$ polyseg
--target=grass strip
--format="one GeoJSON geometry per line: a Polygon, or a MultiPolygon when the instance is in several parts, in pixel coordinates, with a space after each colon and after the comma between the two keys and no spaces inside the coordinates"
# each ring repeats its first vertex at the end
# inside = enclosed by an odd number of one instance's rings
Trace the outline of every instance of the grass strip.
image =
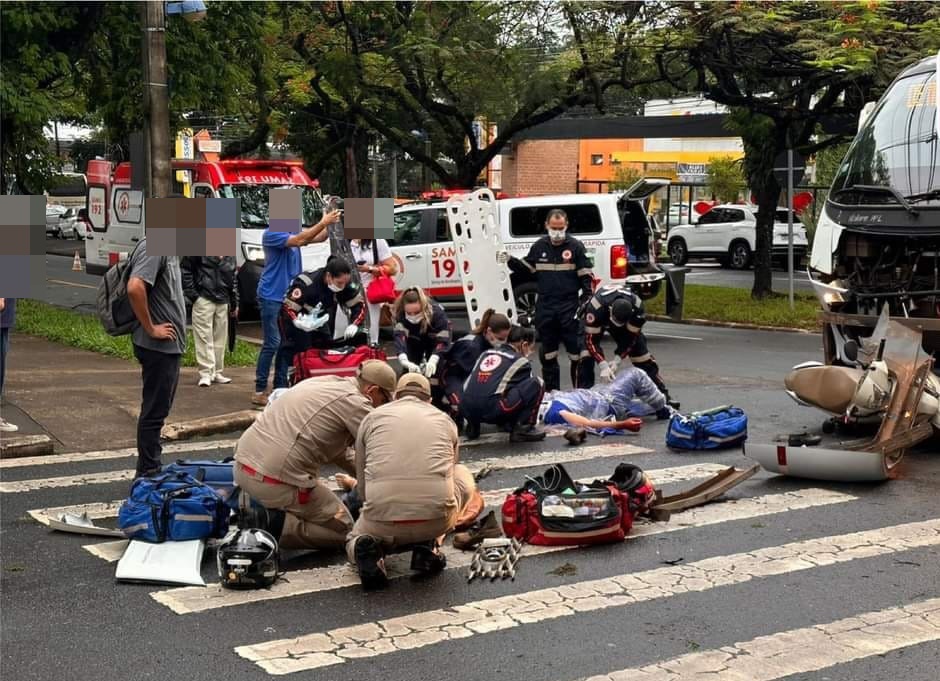
{"type": "MultiPolygon", "coordinates": [[[[702,319],[714,321],[743,323],[768,326],[798,328],[817,331],[820,327],[817,318],[819,303],[814,295],[796,293],[794,299],[794,309],[790,310],[789,299],[785,294],[758,301],[751,298],[750,289],[693,285],[685,285],[683,317],[687,319],[702,319]]],[[[665,296],[661,295],[645,303],[646,311],[652,314],[665,315],[665,296]]]]}
{"type": "MultiPolygon", "coordinates": [[[[57,307],[35,300],[22,299],[17,301],[16,331],[44,338],[50,341],[81,349],[135,361],[130,335],[113,337],[106,333],[95,315],[85,314],[57,307]]],[[[234,352],[226,352],[226,365],[236,367],[255,366],[259,349],[253,345],[237,339],[234,352]]],[[[183,366],[191,367],[196,365],[192,332],[188,330],[186,351],[182,359],[183,366]]]]}

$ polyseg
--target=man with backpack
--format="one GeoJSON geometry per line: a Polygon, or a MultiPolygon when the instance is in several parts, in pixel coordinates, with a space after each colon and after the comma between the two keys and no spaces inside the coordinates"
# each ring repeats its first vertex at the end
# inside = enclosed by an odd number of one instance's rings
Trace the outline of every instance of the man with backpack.
{"type": "Polygon", "coordinates": [[[127,297],[137,323],[132,333],[134,354],[141,366],[143,389],[137,432],[138,458],[135,477],[145,477],[158,473],[161,467],[160,433],[173,402],[178,384],[181,357],[186,347],[186,312],[179,258],[175,256],[147,256],[145,236],[130,255],[127,297]]]}

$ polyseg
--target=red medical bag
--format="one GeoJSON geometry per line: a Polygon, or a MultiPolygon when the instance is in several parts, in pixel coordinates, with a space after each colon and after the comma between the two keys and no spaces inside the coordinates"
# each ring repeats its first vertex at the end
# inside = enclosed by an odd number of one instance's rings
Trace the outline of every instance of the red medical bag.
{"type": "Polygon", "coordinates": [[[313,348],[294,355],[292,385],[307,378],[327,375],[346,376],[354,376],[358,366],[367,360],[376,359],[385,361],[388,355],[380,348],[366,345],[355,347],[344,347],[332,349],[325,349],[313,348]]]}

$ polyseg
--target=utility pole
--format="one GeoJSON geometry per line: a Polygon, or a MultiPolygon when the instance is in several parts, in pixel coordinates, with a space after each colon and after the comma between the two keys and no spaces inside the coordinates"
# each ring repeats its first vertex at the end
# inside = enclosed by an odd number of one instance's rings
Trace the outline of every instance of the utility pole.
{"type": "Polygon", "coordinates": [[[167,81],[165,26],[165,5],[163,0],[147,0],[140,4],[143,30],[142,43],[144,87],[145,135],[145,152],[148,160],[145,196],[152,197],[168,197],[171,192],[171,178],[169,128],[169,97],[167,81]]]}

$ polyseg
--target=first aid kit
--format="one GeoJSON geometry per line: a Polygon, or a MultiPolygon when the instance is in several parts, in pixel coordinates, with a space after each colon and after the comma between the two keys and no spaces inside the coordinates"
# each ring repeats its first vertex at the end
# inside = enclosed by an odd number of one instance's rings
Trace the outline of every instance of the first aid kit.
{"type": "Polygon", "coordinates": [[[118,515],[118,527],[128,538],[158,543],[166,541],[183,541],[213,537],[220,538],[226,535],[231,510],[220,495],[209,485],[183,472],[173,473],[162,473],[152,477],[139,478],[134,481],[129,498],[122,503],[118,515]]]}
{"type": "Polygon", "coordinates": [[[349,347],[326,349],[314,348],[295,354],[293,366],[294,370],[292,380],[294,384],[308,378],[326,375],[347,376],[354,376],[359,365],[367,360],[374,359],[385,361],[387,357],[386,353],[378,347],[367,346],[349,347]]]}
{"type": "Polygon", "coordinates": [[[202,482],[213,488],[226,502],[230,501],[235,488],[234,477],[234,457],[228,457],[220,461],[210,460],[189,460],[179,459],[163,467],[162,472],[173,474],[183,473],[189,475],[198,481],[202,482]]]}
{"type": "Polygon", "coordinates": [[[507,497],[502,506],[502,524],[505,535],[533,545],[560,546],[600,544],[621,541],[630,531],[636,516],[647,513],[651,504],[655,499],[655,490],[641,469],[630,464],[620,464],[614,474],[607,481],[596,480],[587,484],[575,482],[561,465],[554,465],[541,476],[527,479],[526,483],[507,497]]]}
{"type": "Polygon", "coordinates": [[[731,406],[722,406],[707,411],[695,412],[689,415],[675,414],[671,417],[666,435],[666,443],[668,447],[681,450],[713,450],[734,447],[742,444],[747,438],[748,419],[743,409],[731,406]]]}

